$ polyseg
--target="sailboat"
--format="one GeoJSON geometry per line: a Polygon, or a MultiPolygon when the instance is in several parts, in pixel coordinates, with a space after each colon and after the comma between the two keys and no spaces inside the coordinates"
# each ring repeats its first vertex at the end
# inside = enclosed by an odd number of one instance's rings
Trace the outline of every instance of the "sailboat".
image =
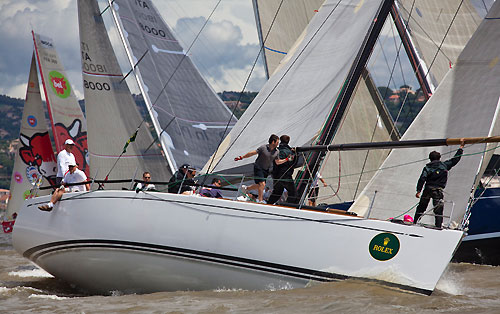
{"type": "Polygon", "coordinates": [[[52,128],[56,151],[58,153],[64,149],[64,141],[71,138],[75,144],[75,148],[72,153],[73,153],[80,169],[89,175],[86,120],[65,72],[64,68],[57,53],[55,44],[52,39],[46,36],[38,34],[32,31],[33,40],[46,100],[47,107],[52,128]]]}
{"type": "MultiPolygon", "coordinates": [[[[27,200],[20,211],[12,242],[17,251],[56,277],[93,291],[106,293],[110,291],[141,292],[227,288],[259,289],[304,287],[311,282],[325,282],[353,277],[380,281],[390,285],[427,294],[432,292],[463,236],[462,230],[428,228],[424,226],[399,224],[338,211],[300,210],[296,208],[156,192],[138,193],[134,191],[105,189],[82,193],[69,193],[49,212],[40,212],[36,206],[47,201],[48,197],[27,200]]],[[[370,47],[390,9],[392,1],[339,2],[328,0],[311,20],[303,40],[289,60],[268,82],[213,156],[216,173],[239,171],[232,158],[261,143],[247,126],[262,133],[289,133],[296,144],[308,146],[316,132],[336,133],[327,123],[341,121],[349,102],[343,100],[346,91],[354,89],[370,51],[370,47]],[[348,33],[338,26],[354,20],[358,21],[348,33]],[[284,117],[275,114],[284,108],[298,108],[284,117]],[[323,61],[335,54],[337,62],[325,68],[323,61]],[[280,122],[279,127],[266,121],[267,117],[280,122]],[[296,122],[308,121],[306,126],[296,122]]],[[[140,121],[122,121],[136,115],[125,114],[130,93],[124,84],[105,30],[100,10],[95,1],[78,1],[83,63],[89,62],[107,69],[101,73],[83,73],[88,85],[85,96],[88,106],[90,164],[94,156],[101,169],[120,169],[120,176],[132,175],[144,153],[141,142],[131,142],[128,149],[135,148],[134,152],[113,165],[100,150],[107,146],[121,152],[114,141],[108,140],[104,146],[102,139],[116,139],[117,130],[128,135],[130,126],[139,127],[140,121]],[[118,120],[113,124],[96,121],[100,115],[103,120],[109,110],[118,120]],[[101,84],[102,90],[90,88],[90,82],[101,84]],[[91,120],[97,127],[90,127],[91,120]]],[[[479,65],[479,73],[494,82],[500,77],[495,63],[468,61],[469,52],[495,42],[484,38],[484,34],[495,35],[490,29],[498,29],[496,17],[500,14],[500,4],[495,4],[464,52],[466,65],[473,69],[479,65]]],[[[472,77],[448,75],[449,84],[442,83],[435,94],[445,98],[456,79],[469,82],[472,77]]],[[[153,157],[147,166],[155,171],[163,168],[158,154],[152,150],[153,157]]],[[[491,114],[484,118],[482,110],[472,110],[471,114],[482,117],[482,126],[491,125],[491,114]]],[[[491,101],[497,92],[491,91],[483,106],[490,107],[491,101]]],[[[243,171],[251,165],[244,164],[239,170],[243,171]]],[[[142,132],[143,136],[150,137],[149,132],[142,132]]]]}
{"type": "Polygon", "coordinates": [[[47,124],[45,120],[45,115],[39,87],[38,74],[36,66],[35,52],[33,52],[21,124],[20,133],[20,142],[21,146],[16,150],[15,155],[13,172],[10,187],[10,198],[7,207],[6,218],[2,222],[3,230],[7,233],[12,231],[17,213],[23,201],[34,196],[45,195],[50,193],[47,191],[40,191],[34,192],[38,186],[49,184],[55,184],[56,172],[57,168],[56,163],[56,159],[53,152],[47,124]]]}
{"type": "Polygon", "coordinates": [[[74,155],[79,167],[88,174],[89,172],[87,142],[86,122],[61,62],[52,39],[46,36],[38,34],[32,31],[34,49],[25,103],[21,125],[20,140],[21,145],[16,152],[15,163],[10,185],[11,197],[7,212],[7,220],[2,223],[5,232],[11,232],[14,226],[16,213],[21,206],[22,201],[27,198],[49,194],[49,190],[37,190],[42,185],[54,185],[57,167],[48,128],[45,117],[39,86],[37,63],[39,68],[54,139],[57,153],[62,150],[66,139],[72,139],[75,143],[74,155]]]}

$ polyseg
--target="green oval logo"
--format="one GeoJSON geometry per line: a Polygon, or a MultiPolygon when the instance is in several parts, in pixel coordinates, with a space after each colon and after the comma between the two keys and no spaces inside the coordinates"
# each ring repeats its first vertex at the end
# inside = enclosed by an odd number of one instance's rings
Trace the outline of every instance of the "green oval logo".
{"type": "Polygon", "coordinates": [[[50,81],[50,85],[52,89],[52,90],[58,97],[62,98],[66,98],[70,95],[71,89],[69,82],[66,79],[62,74],[56,71],[51,71],[49,74],[50,81]]]}
{"type": "Polygon", "coordinates": [[[369,245],[369,251],[372,257],[377,260],[381,261],[385,261],[390,259],[394,257],[398,252],[400,247],[400,243],[398,238],[394,235],[390,233],[382,233],[375,236],[371,241],[369,245]]]}

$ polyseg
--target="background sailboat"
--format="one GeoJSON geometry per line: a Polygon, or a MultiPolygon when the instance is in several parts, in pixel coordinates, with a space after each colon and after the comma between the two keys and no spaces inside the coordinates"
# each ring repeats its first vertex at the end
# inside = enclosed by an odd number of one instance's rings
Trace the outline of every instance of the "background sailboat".
{"type": "Polygon", "coordinates": [[[125,31],[127,44],[133,55],[134,67],[145,87],[145,94],[146,104],[150,107],[151,117],[157,134],[161,134],[160,140],[173,171],[186,162],[200,170],[215,150],[225,135],[226,130],[230,130],[236,121],[227,107],[202,76],[183,48],[176,39],[152,2],[141,2],[130,0],[114,1],[113,9],[118,12],[120,19],[118,27],[122,27],[125,31]]]}
{"type": "Polygon", "coordinates": [[[75,143],[75,148],[73,152],[80,169],[89,175],[87,142],[87,129],[86,120],[72,88],[56,50],[54,42],[51,38],[32,32],[39,67],[49,116],[52,126],[53,138],[55,143],[56,153],[64,149],[64,141],[70,137],[75,143]]]}
{"type": "Polygon", "coordinates": [[[149,171],[159,180],[165,180],[171,176],[166,160],[155,143],[145,121],[140,115],[123,76],[106,31],[97,3],[93,1],[78,1],[79,22],[86,112],[89,125],[88,140],[90,163],[93,169],[92,176],[101,179],[130,179],[137,175],[141,176],[144,171],[149,171]],[[131,144],[124,148],[129,138],[132,138],[131,144]],[[93,67],[97,70],[87,71],[93,67]]]}
{"type": "MultiPolygon", "coordinates": [[[[33,52],[21,124],[20,133],[20,145],[15,153],[14,165],[10,188],[10,195],[5,220],[12,220],[14,213],[18,212],[23,201],[36,195],[48,195],[51,191],[37,191],[32,193],[32,189],[38,186],[49,184],[55,184],[55,178],[57,170],[56,160],[53,152],[40,93],[37,68],[36,67],[35,52],[33,52]]],[[[6,231],[12,231],[13,221],[9,226],[9,230],[3,229],[6,231]]]]}

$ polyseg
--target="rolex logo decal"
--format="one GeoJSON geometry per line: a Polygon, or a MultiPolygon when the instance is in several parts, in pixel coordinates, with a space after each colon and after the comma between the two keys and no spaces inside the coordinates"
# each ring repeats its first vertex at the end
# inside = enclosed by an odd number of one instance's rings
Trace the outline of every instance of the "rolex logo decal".
{"type": "Polygon", "coordinates": [[[381,261],[385,261],[390,259],[394,257],[398,252],[400,247],[400,243],[398,238],[394,235],[390,233],[382,233],[377,235],[370,241],[369,248],[370,255],[375,259],[381,261]]]}

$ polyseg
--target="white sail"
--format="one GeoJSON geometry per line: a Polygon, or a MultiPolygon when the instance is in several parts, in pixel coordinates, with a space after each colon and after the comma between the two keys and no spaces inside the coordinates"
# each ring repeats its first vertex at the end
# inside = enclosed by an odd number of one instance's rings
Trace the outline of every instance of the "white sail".
{"type": "MultiPolygon", "coordinates": [[[[291,58],[286,57],[288,52],[293,53],[303,40],[306,33],[305,29],[316,12],[318,12],[324,0],[304,1],[283,1],[279,0],[267,1],[254,0],[254,8],[258,25],[259,37],[264,48],[266,69],[270,76],[286,62],[291,58]]],[[[376,86],[366,70],[359,80],[357,90],[353,95],[351,104],[344,122],[335,137],[335,143],[344,143],[370,141],[384,141],[397,140],[400,136],[395,129],[391,118],[376,90],[376,86]]],[[[369,153],[359,151],[350,153],[339,161],[338,153],[328,154],[321,170],[323,178],[331,188],[321,189],[320,193],[319,202],[330,203],[353,200],[357,191],[361,191],[374,173],[373,170],[378,168],[387,156],[388,149],[369,153]]]]}
{"type": "Polygon", "coordinates": [[[55,144],[57,153],[64,149],[64,141],[70,137],[75,143],[75,148],[72,152],[81,170],[89,174],[88,160],[87,135],[87,127],[85,118],[69,81],[66,73],[58,55],[54,42],[51,38],[39,34],[33,33],[33,37],[43,84],[49,116],[51,121],[55,144]]]}
{"type": "MultiPolygon", "coordinates": [[[[500,2],[496,2],[460,55],[455,65],[444,78],[439,87],[401,139],[453,138],[484,136],[499,133],[494,121],[500,96],[500,67],[498,63],[500,55],[500,2]]],[[[408,211],[414,212],[413,207],[418,200],[415,196],[417,181],[423,167],[428,161],[428,153],[435,149],[401,149],[393,150],[377,174],[368,185],[350,210],[365,216],[372,205],[370,217],[385,219],[398,216],[408,211]]],[[[463,217],[471,191],[482,162],[487,162],[481,153],[487,145],[474,145],[465,149],[466,156],[449,173],[448,185],[445,190],[445,215],[451,215],[451,220],[459,222],[463,217]]],[[[458,147],[441,148],[443,159],[451,158],[458,147]]],[[[427,217],[423,222],[430,221],[432,217],[427,217]]]]}
{"type": "Polygon", "coordinates": [[[200,169],[214,152],[225,135],[226,125],[233,126],[236,121],[227,107],[202,76],[182,47],[176,39],[152,2],[125,0],[114,1],[114,6],[118,12],[136,63],[142,58],[138,65],[142,79],[146,87],[146,98],[152,106],[153,114],[152,119],[157,119],[158,133],[162,133],[162,141],[168,152],[173,157],[171,161],[174,165],[174,169],[184,163],[188,163],[193,166],[200,169]]]}
{"type": "Polygon", "coordinates": [[[148,149],[149,144],[153,144],[153,139],[146,123],[142,120],[126,82],[122,80],[123,76],[109,39],[96,1],[78,0],[78,6],[84,87],[86,113],[88,121],[88,136],[90,163],[92,167],[92,175],[102,180],[111,171],[108,179],[131,179],[136,173],[140,174],[144,171],[150,171],[154,176],[154,180],[160,181],[168,179],[170,175],[165,158],[155,143],[148,149]],[[142,123],[142,127],[138,131],[135,141],[131,142],[123,154],[124,146],[137,129],[142,123]]]}
{"type": "Polygon", "coordinates": [[[233,162],[234,158],[258,147],[266,142],[270,134],[288,134],[291,138],[290,145],[299,146],[310,143],[317,135],[329,114],[344,83],[350,69],[382,1],[359,2],[355,1],[327,1],[313,18],[306,30],[306,35],[289,60],[278,72],[274,74],[260,92],[224,141],[215,158],[215,171],[221,172],[230,170],[235,173],[249,173],[254,158],[249,158],[239,162],[233,162]],[[345,32],[341,25],[349,24],[353,19],[359,23],[352,24],[351,32],[345,32]]]}
{"type": "MultiPolygon", "coordinates": [[[[7,217],[12,217],[13,213],[19,210],[23,201],[32,196],[30,190],[37,185],[46,185],[47,182],[55,184],[56,166],[56,160],[53,152],[40,93],[38,74],[36,67],[35,53],[33,53],[25,101],[21,123],[20,134],[20,145],[16,150],[10,188],[10,198],[7,208],[7,217]]],[[[51,193],[48,189],[43,191],[38,191],[37,195],[46,195],[51,193]]]]}
{"type": "MultiPolygon", "coordinates": [[[[338,144],[364,142],[376,142],[395,141],[399,139],[399,134],[395,127],[391,118],[377,92],[373,82],[366,69],[359,81],[355,93],[352,98],[347,114],[334,139],[333,144],[338,144]]],[[[352,201],[363,189],[389,154],[389,150],[375,150],[371,151],[332,152],[328,153],[321,169],[321,175],[329,187],[320,189],[317,203],[336,203],[348,201],[352,201]]]]}
{"type": "Polygon", "coordinates": [[[455,65],[457,59],[463,48],[477,28],[482,20],[470,0],[448,0],[444,1],[422,0],[398,0],[398,10],[409,30],[410,38],[411,42],[417,50],[421,65],[427,75],[426,79],[430,82],[434,89],[437,87],[451,67],[455,65]]]}
{"type": "Polygon", "coordinates": [[[290,51],[294,44],[304,31],[312,18],[318,11],[325,0],[296,0],[292,1],[272,0],[253,0],[254,9],[260,42],[263,43],[266,74],[269,77],[273,75],[281,61],[290,51]],[[263,39],[266,39],[264,44],[263,39]]]}

